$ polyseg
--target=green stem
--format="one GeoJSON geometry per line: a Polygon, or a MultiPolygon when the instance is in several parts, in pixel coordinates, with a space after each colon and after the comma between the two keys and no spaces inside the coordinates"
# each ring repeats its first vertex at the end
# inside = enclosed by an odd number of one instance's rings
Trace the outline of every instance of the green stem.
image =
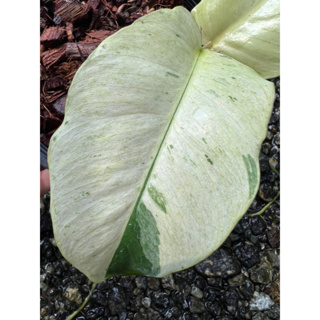
{"type": "Polygon", "coordinates": [[[79,308],[75,311],[69,316],[68,316],[66,320],[72,320],[84,307],[87,303],[91,296],[97,284],[98,283],[93,283],[90,291],[88,295],[84,301],[79,308]]]}
{"type": "Polygon", "coordinates": [[[270,168],[280,177],[280,173],[277,171],[279,170],[277,170],[269,163],[270,168]]]}
{"type": "MultiPolygon", "coordinates": [[[[280,190],[279,190],[275,198],[259,211],[259,212],[251,214],[248,214],[248,217],[251,217],[260,215],[264,213],[275,201],[280,195],[280,190]]],[[[279,178],[280,176],[280,174],[270,163],[269,161],[269,165],[272,170],[278,175],[279,178]]]]}
{"type": "Polygon", "coordinates": [[[280,190],[279,190],[275,198],[259,211],[259,212],[251,214],[248,214],[248,217],[251,217],[260,215],[264,213],[276,200],[280,195],[280,190]]]}

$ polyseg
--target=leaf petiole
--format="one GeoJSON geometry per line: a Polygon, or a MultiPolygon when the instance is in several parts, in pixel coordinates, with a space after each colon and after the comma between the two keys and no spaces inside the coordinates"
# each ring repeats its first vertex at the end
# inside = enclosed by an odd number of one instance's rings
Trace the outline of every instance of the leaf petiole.
{"type": "Polygon", "coordinates": [[[280,190],[279,190],[275,198],[259,211],[255,213],[252,214],[248,214],[248,217],[251,217],[260,215],[264,213],[276,200],[280,195],[280,190]]]}
{"type": "Polygon", "coordinates": [[[65,319],[68,320],[72,320],[84,307],[87,303],[91,296],[97,284],[98,283],[93,283],[90,291],[88,295],[84,301],[79,308],[75,311],[69,316],[65,319]]]}

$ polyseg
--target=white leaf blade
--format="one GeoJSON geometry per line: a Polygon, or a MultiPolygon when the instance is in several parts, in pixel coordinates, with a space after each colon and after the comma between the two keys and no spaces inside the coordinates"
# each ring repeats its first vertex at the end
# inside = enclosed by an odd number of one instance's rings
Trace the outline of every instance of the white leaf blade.
{"type": "Polygon", "coordinates": [[[211,253],[224,240],[251,202],[258,186],[258,151],[265,132],[273,100],[273,85],[260,77],[251,69],[229,58],[207,50],[201,52],[199,29],[186,9],[178,8],[172,11],[163,10],[147,16],[109,38],[88,58],[75,77],[69,92],[64,123],[55,134],[49,149],[49,163],[51,183],[51,211],[56,240],[63,256],[95,282],[101,282],[106,275],[138,273],[153,276],[160,276],[192,265],[211,253]],[[144,35],[149,31],[152,37],[165,33],[164,41],[149,42],[144,35]],[[250,187],[248,172],[255,170],[255,178],[250,187]],[[230,201],[230,208],[225,206],[224,201],[230,201]],[[200,162],[196,169],[193,162],[200,162]],[[212,206],[219,209],[212,213],[212,206]],[[231,109],[238,104],[240,109],[231,109]],[[214,198],[221,200],[215,204],[214,198]]]}
{"type": "Polygon", "coordinates": [[[202,28],[204,45],[210,41],[212,50],[225,54],[249,66],[255,70],[266,79],[279,76],[280,72],[280,5],[279,0],[241,0],[237,1],[227,0],[203,0],[196,6],[192,12],[199,26],[202,28]]]}

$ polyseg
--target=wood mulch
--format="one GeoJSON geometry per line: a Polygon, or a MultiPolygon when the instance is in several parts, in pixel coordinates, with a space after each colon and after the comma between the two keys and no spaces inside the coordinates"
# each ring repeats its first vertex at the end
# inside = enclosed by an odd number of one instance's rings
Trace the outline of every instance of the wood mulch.
{"type": "Polygon", "coordinates": [[[182,0],[89,0],[85,1],[73,0],[41,0],[40,11],[40,62],[40,140],[44,145],[48,146],[51,137],[63,120],[66,97],[69,86],[77,70],[94,49],[105,39],[120,29],[130,24],[139,18],[153,11],[163,8],[172,8],[178,5],[182,5],[182,0]]]}

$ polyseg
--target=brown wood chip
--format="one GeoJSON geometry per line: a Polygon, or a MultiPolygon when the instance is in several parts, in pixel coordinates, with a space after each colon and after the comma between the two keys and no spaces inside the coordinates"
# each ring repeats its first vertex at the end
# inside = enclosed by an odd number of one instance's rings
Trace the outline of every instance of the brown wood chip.
{"type": "Polygon", "coordinates": [[[64,27],[50,27],[46,29],[45,29],[41,35],[40,39],[40,43],[47,46],[51,46],[56,44],[62,41],[66,35],[66,31],[64,27]]]}
{"type": "Polygon", "coordinates": [[[76,72],[82,63],[82,62],[78,60],[73,60],[75,61],[70,61],[61,63],[60,65],[55,67],[55,74],[56,74],[62,77],[65,81],[68,90],[68,86],[72,80],[76,72]]]}
{"type": "Polygon", "coordinates": [[[100,43],[109,36],[116,32],[114,29],[113,31],[107,30],[94,30],[88,33],[87,33],[85,38],[84,43],[100,43]]]}
{"type": "Polygon", "coordinates": [[[66,93],[66,90],[62,89],[64,90],[59,90],[46,93],[46,95],[44,97],[47,103],[49,103],[49,104],[53,102],[66,93]]]}
{"type": "Polygon", "coordinates": [[[41,56],[42,62],[45,68],[48,69],[54,65],[64,60],[65,59],[66,45],[65,43],[64,45],[60,46],[60,47],[48,50],[44,52],[43,53],[41,56]]]}
{"type": "Polygon", "coordinates": [[[81,4],[81,2],[77,0],[56,0],[55,3],[55,10],[54,14],[55,16],[54,20],[58,25],[60,21],[68,22],[72,22],[76,20],[85,10],[86,9],[86,5],[81,4]]]}
{"type": "Polygon", "coordinates": [[[58,88],[63,88],[64,86],[64,82],[62,78],[63,77],[57,76],[50,78],[45,81],[44,86],[44,90],[47,91],[54,90],[58,88]]]}
{"type": "Polygon", "coordinates": [[[84,59],[88,57],[97,46],[97,44],[79,43],[67,43],[66,46],[66,53],[67,57],[74,59],[84,59]]]}

